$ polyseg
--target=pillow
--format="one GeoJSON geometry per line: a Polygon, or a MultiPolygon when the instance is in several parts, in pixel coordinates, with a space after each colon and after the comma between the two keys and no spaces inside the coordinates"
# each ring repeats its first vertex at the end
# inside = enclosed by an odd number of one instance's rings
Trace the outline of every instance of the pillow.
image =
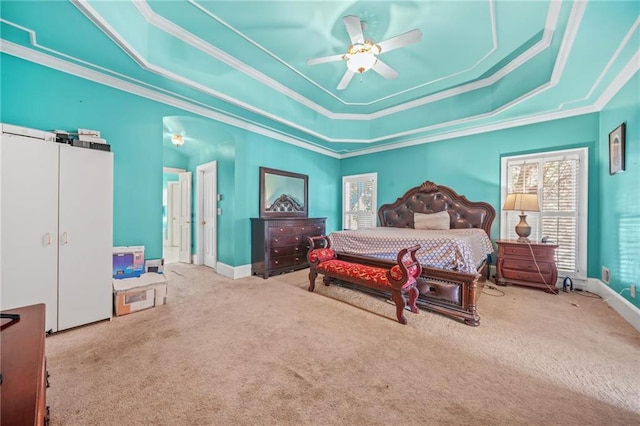
{"type": "Polygon", "coordinates": [[[420,213],[414,213],[414,228],[417,229],[444,230],[450,229],[450,218],[449,214],[446,210],[441,212],[428,214],[420,213]]]}

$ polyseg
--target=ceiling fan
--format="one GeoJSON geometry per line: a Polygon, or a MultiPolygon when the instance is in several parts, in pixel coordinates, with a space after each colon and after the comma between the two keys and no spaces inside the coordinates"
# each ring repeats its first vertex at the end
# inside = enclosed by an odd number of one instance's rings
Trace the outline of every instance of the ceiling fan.
{"type": "Polygon", "coordinates": [[[346,61],[347,69],[336,89],[341,90],[346,88],[353,77],[357,73],[361,74],[372,69],[386,79],[393,79],[398,76],[398,72],[379,59],[378,55],[422,40],[422,33],[418,28],[410,31],[377,43],[370,40],[365,40],[363,32],[365,25],[357,16],[344,16],[343,20],[351,41],[346,53],[310,59],[306,61],[307,65],[312,65],[341,60],[346,61]]]}

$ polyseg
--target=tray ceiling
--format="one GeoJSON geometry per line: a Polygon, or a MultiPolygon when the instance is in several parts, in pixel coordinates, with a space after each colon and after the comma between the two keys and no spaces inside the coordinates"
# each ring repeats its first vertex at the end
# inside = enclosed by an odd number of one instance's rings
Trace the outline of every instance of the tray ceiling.
{"type": "MultiPolygon", "coordinates": [[[[376,1],[112,1],[77,0],[71,1],[1,1],[1,51],[164,102],[194,113],[338,157],[342,157],[506,127],[598,111],[640,66],[640,3],[631,1],[507,1],[497,0],[388,2],[376,1]],[[377,43],[417,28],[422,34],[421,41],[378,55],[379,59],[399,73],[396,79],[386,79],[372,70],[356,75],[344,90],[336,89],[347,68],[342,60],[307,66],[306,59],[345,53],[351,41],[342,17],[352,15],[363,21],[364,38],[377,43]]],[[[175,127],[187,128],[178,116],[170,118],[175,127]]]]}

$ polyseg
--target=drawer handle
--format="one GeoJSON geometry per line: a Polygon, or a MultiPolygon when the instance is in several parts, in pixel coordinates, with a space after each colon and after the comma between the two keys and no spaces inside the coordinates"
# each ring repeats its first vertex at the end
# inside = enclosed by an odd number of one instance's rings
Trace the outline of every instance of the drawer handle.
{"type": "Polygon", "coordinates": [[[275,264],[279,264],[279,261],[277,260],[274,261],[275,264]]]}
{"type": "Polygon", "coordinates": [[[274,253],[279,254],[279,250],[278,249],[274,249],[274,253]]]}
{"type": "Polygon", "coordinates": [[[277,242],[280,241],[276,238],[275,237],[273,241],[275,242],[277,242]]]}

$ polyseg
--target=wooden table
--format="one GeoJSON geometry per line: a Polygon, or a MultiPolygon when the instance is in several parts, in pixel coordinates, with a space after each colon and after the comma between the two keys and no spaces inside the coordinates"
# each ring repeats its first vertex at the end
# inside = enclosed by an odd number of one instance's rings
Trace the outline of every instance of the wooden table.
{"type": "Polygon", "coordinates": [[[518,242],[514,240],[497,240],[498,249],[496,271],[496,283],[500,285],[511,284],[538,288],[550,293],[559,293],[556,284],[558,273],[555,258],[555,251],[558,245],[552,244],[518,242]]]}
{"type": "Polygon", "coordinates": [[[10,319],[2,319],[2,328],[0,332],[0,348],[2,383],[0,387],[0,425],[43,425],[48,423],[48,414],[46,404],[46,393],[47,379],[45,353],[45,304],[37,304],[24,307],[2,311],[2,313],[19,314],[21,319],[10,324],[10,319]]]}

